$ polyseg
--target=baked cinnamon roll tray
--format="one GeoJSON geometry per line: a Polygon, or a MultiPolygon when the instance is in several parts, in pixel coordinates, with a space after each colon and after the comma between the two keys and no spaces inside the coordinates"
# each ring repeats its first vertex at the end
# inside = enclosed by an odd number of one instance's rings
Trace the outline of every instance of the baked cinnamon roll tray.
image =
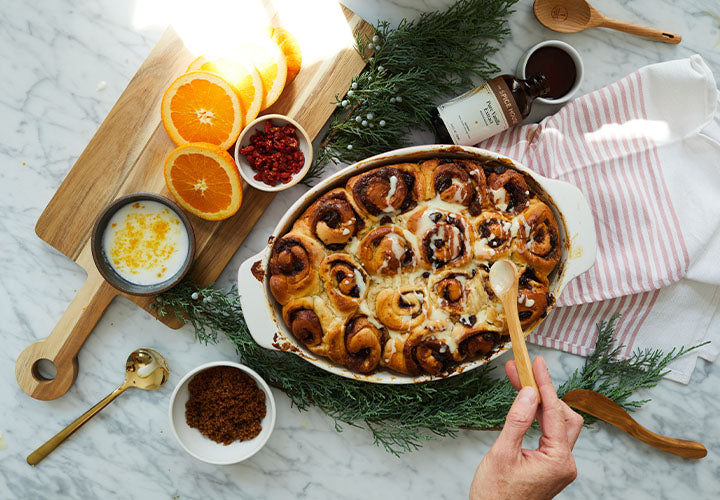
{"type": "Polygon", "coordinates": [[[332,175],[302,196],[279,222],[263,251],[243,262],[238,273],[238,292],[252,337],[265,348],[289,351],[326,370],[342,376],[377,383],[417,383],[445,377],[485,364],[511,348],[503,310],[486,281],[490,263],[500,258],[511,258],[520,268],[519,312],[526,335],[542,321],[567,283],[594,265],[596,250],[595,229],[589,206],[577,187],[561,181],[543,178],[512,159],[483,149],[460,146],[427,145],[400,149],[362,160],[332,175]]]}

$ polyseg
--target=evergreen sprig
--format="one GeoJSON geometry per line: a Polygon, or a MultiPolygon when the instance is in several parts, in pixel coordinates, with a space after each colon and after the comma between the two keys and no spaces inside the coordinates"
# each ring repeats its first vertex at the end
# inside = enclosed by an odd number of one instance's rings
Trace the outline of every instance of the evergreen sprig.
{"type": "Polygon", "coordinates": [[[473,86],[473,80],[486,80],[500,69],[488,59],[510,32],[507,23],[507,18],[517,0],[459,0],[444,11],[425,13],[416,21],[403,20],[397,27],[391,27],[388,22],[380,21],[374,26],[372,36],[356,34],[356,48],[367,64],[366,69],[355,78],[345,95],[336,95],[337,109],[304,182],[309,183],[320,176],[328,162],[348,163],[385,151],[407,145],[408,132],[413,129],[430,128],[430,111],[440,99],[457,95],[473,86]]]}
{"type": "MultiPolygon", "coordinates": [[[[190,281],[186,281],[157,297],[156,312],[159,317],[170,313],[193,326],[196,337],[201,341],[215,343],[223,333],[234,346],[242,361],[256,371],[270,384],[282,390],[300,411],[315,406],[333,419],[338,433],[347,425],[365,427],[372,433],[375,444],[396,455],[420,448],[424,442],[439,437],[455,437],[461,429],[485,430],[500,428],[517,393],[506,379],[493,377],[493,367],[485,365],[469,372],[437,381],[420,384],[388,385],[367,383],[341,377],[325,371],[290,353],[263,349],[253,340],[246,324],[235,287],[228,290],[220,290],[210,286],[200,288],[190,281]]],[[[557,389],[560,396],[573,389],[592,389],[609,397],[627,409],[635,409],[648,400],[630,400],[635,389],[654,387],[665,374],[669,363],[696,347],[674,349],[668,353],[657,350],[636,351],[629,359],[618,359],[622,346],[615,347],[613,334],[617,316],[598,325],[598,337],[593,354],[588,357],[582,367],[557,389]]],[[[595,421],[586,415],[586,424],[595,421]]]]}

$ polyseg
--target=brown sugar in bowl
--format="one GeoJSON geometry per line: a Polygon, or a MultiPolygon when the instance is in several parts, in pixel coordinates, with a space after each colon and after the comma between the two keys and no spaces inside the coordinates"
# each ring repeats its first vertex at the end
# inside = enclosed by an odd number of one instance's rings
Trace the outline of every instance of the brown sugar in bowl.
{"type": "MultiPolygon", "coordinates": [[[[187,373],[176,386],[171,397],[169,412],[170,423],[175,437],[183,449],[198,460],[217,465],[229,465],[248,459],[260,450],[268,440],[274,428],[276,416],[275,401],[268,385],[255,371],[241,364],[227,361],[216,361],[199,366],[187,373]],[[219,368],[229,368],[240,370],[254,382],[264,397],[252,397],[251,392],[232,391],[226,383],[214,388],[207,386],[213,372],[207,372],[219,368]],[[205,399],[204,403],[224,412],[226,417],[212,423],[207,422],[198,408],[191,403],[191,409],[188,413],[188,403],[191,397],[190,386],[195,381],[193,392],[206,390],[211,397],[205,399]],[[244,413],[238,410],[238,405],[249,404],[258,405],[261,398],[266,410],[262,418],[249,418],[245,429],[233,424],[242,423],[244,413]],[[189,425],[187,416],[192,413],[191,423],[199,423],[202,431],[189,425]],[[255,420],[259,420],[259,432],[255,432],[258,424],[255,420]]],[[[248,413],[254,417],[260,417],[261,409],[256,407],[248,413]]],[[[229,383],[238,382],[234,378],[233,372],[227,372],[230,376],[229,383]]]]}

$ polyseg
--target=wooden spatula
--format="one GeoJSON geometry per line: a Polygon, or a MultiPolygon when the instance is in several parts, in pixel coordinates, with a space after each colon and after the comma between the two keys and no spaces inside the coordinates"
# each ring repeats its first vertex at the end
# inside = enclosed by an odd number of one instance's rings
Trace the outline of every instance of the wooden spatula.
{"type": "Polygon", "coordinates": [[[637,422],[620,406],[611,399],[597,392],[584,389],[576,389],[569,392],[561,399],[571,407],[589,414],[610,424],[638,439],[656,448],[685,458],[697,459],[707,456],[707,449],[699,442],[683,440],[664,436],[651,432],[637,422]]]}

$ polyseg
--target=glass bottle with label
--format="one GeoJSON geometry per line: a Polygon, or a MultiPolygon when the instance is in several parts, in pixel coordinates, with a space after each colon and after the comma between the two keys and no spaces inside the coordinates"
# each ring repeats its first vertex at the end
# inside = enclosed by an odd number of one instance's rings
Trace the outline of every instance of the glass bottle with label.
{"type": "Polygon", "coordinates": [[[448,144],[473,145],[519,123],[528,116],[534,99],[546,95],[549,90],[547,79],[542,73],[524,80],[519,79],[511,75],[501,75],[468,92],[434,108],[431,112],[431,120],[439,143],[448,144]]]}

